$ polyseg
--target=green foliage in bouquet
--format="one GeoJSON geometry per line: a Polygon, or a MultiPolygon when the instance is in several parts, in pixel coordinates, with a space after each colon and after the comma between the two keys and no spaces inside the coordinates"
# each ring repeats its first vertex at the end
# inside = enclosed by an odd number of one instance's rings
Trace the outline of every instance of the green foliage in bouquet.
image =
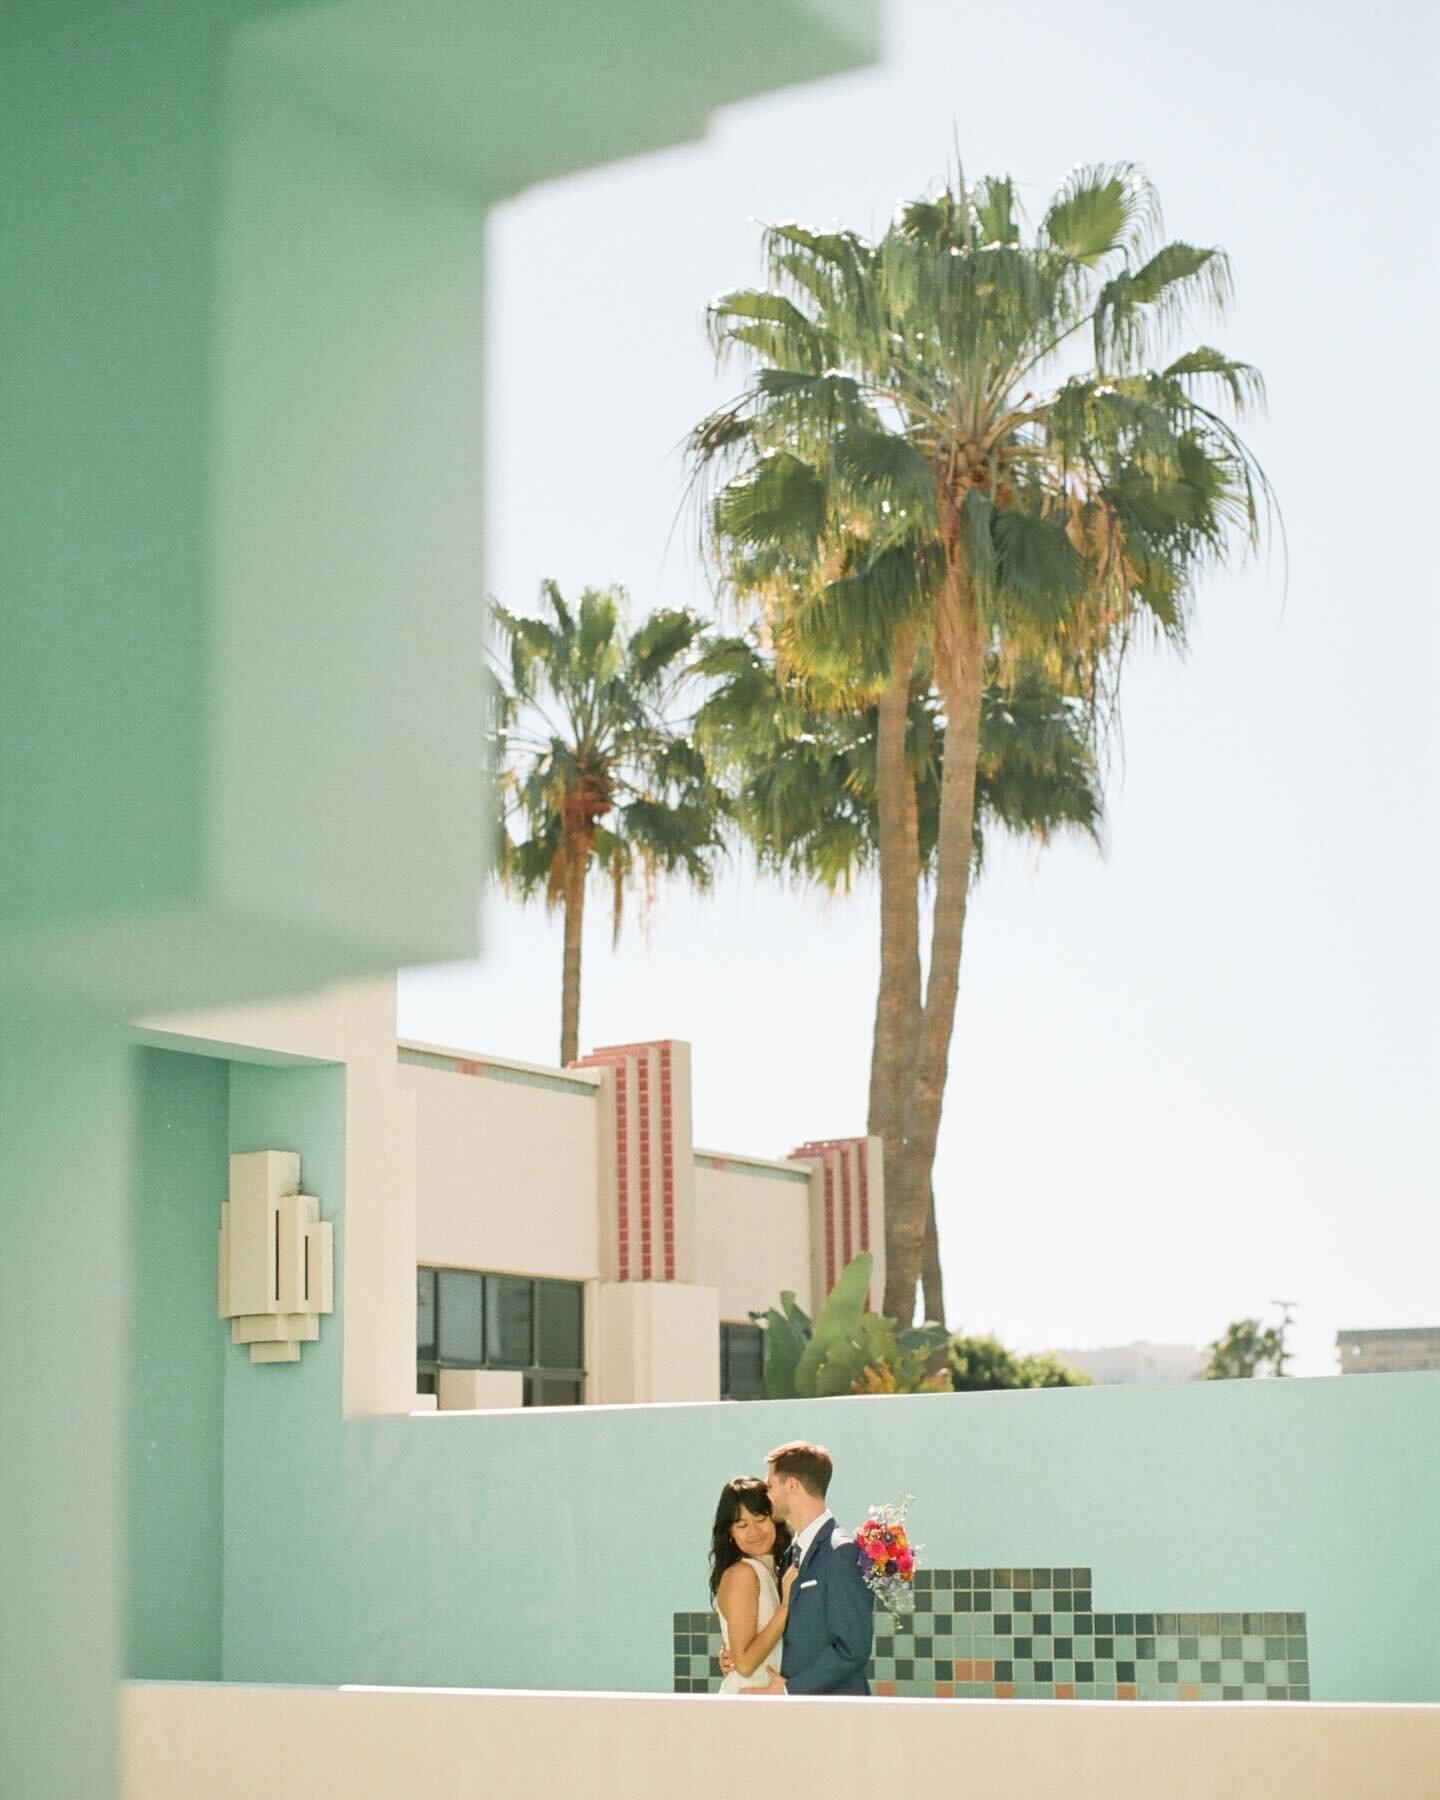
{"type": "Polygon", "coordinates": [[[947,1392],[952,1386],[946,1362],[947,1335],[943,1326],[933,1325],[898,1331],[895,1320],[866,1310],[873,1264],[872,1254],[863,1251],[846,1266],[813,1323],[790,1290],[782,1292],[780,1307],[751,1315],[766,1326],[764,1376],[765,1395],[772,1399],[830,1397],[852,1394],[947,1392]]]}

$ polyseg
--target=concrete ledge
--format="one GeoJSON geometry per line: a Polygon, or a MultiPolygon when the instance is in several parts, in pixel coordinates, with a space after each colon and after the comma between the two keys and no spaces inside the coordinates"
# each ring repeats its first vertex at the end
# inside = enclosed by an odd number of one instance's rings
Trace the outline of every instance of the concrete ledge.
{"type": "Polygon", "coordinates": [[[435,1793],[449,1800],[545,1800],[574,1791],[594,1800],[726,1800],[776,1784],[838,1800],[963,1792],[996,1800],[1379,1800],[1434,1800],[1440,1789],[1440,1706],[1205,1704],[807,1699],[729,1702],[709,1697],[443,1689],[258,1687],[241,1685],[133,1683],[123,1687],[120,1705],[122,1800],[252,1800],[257,1793],[304,1794],[308,1800],[368,1800],[435,1793]]]}

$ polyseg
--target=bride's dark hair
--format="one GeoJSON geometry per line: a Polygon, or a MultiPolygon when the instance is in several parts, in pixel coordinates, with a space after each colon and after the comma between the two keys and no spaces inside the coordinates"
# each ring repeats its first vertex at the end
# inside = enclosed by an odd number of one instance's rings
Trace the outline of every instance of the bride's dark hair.
{"type": "MultiPolygon", "coordinates": [[[[732,1536],[732,1528],[737,1522],[742,1507],[753,1516],[773,1517],[773,1509],[765,1481],[757,1477],[741,1476],[728,1481],[722,1490],[715,1514],[710,1552],[710,1593],[713,1601],[725,1571],[744,1557],[732,1536]]],[[[778,1559],[789,1546],[792,1534],[787,1524],[775,1519],[776,1537],[773,1554],[778,1559]]]]}

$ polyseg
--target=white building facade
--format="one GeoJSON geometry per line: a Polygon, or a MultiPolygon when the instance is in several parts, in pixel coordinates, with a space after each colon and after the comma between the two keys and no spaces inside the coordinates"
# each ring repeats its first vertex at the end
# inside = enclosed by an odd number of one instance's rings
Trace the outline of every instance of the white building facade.
{"type": "MultiPolygon", "coordinates": [[[[143,1043],[242,1058],[324,1062],[364,1071],[365,1105],[353,1110],[347,1133],[347,1194],[383,1181],[389,1258],[412,1262],[415,1286],[414,1407],[447,1411],[532,1406],[751,1398],[762,1392],[763,1333],[749,1315],[776,1304],[787,1289],[812,1313],[850,1257],[864,1249],[875,1255],[871,1304],[879,1305],[884,1279],[884,1199],[881,1142],[865,1136],[807,1141],[779,1158],[698,1148],[693,1144],[690,1046],[672,1038],[597,1048],[570,1068],[537,1066],[460,1047],[394,1040],[394,982],[277,1006],[151,1021],[139,1032],[143,1043]]],[[[347,1321],[346,1367],[369,1361],[368,1347],[348,1342],[354,1319],[347,1321]]],[[[399,1269],[387,1266],[369,1277],[391,1292],[399,1269]]]]}

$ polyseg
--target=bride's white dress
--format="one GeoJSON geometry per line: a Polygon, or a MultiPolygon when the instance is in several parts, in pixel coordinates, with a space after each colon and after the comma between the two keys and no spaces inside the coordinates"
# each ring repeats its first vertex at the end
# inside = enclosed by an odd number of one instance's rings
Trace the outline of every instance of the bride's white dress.
{"type": "MultiPolygon", "coordinates": [[[[747,1558],[742,1559],[756,1572],[759,1584],[757,1631],[762,1630],[772,1618],[779,1605],[779,1593],[773,1570],[773,1557],[747,1558]]],[[[777,1674],[780,1669],[783,1637],[777,1642],[763,1663],[748,1677],[734,1669],[722,1682],[719,1690],[721,1694],[735,1693],[747,1687],[768,1687],[772,1668],[777,1674]]],[[[729,1649],[728,1623],[719,1613],[722,1643],[729,1649]]]]}

